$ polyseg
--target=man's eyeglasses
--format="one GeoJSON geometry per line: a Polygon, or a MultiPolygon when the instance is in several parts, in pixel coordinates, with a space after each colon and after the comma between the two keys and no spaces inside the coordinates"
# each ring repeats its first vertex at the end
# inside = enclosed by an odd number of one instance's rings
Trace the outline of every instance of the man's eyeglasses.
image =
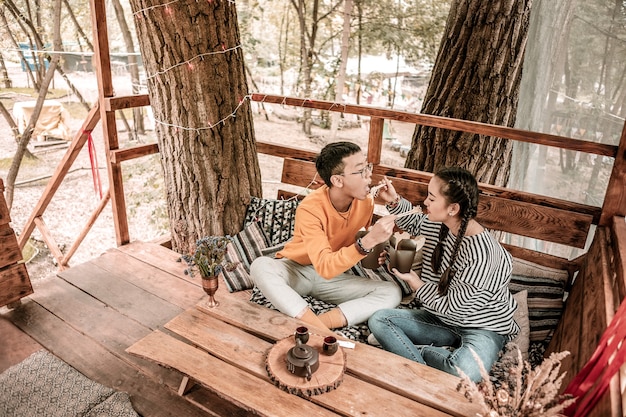
{"type": "Polygon", "coordinates": [[[362,178],[366,178],[367,174],[371,174],[373,169],[373,163],[368,163],[364,168],[358,171],[350,173],[346,173],[338,174],[343,176],[348,175],[353,175],[360,174],[362,178]]]}

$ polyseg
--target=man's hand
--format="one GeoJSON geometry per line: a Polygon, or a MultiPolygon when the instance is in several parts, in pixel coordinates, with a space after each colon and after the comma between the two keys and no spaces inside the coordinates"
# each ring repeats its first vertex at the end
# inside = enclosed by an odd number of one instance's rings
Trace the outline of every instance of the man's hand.
{"type": "Polygon", "coordinates": [[[378,244],[387,241],[393,233],[395,225],[396,215],[389,215],[381,218],[370,228],[367,234],[361,238],[361,243],[365,249],[371,249],[378,244]]]}

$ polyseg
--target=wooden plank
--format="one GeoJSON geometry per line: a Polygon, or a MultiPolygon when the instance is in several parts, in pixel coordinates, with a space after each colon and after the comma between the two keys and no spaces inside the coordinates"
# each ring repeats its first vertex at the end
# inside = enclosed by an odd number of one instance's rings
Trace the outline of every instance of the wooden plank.
{"type": "Polygon", "coordinates": [[[612,243],[611,252],[613,256],[611,270],[615,272],[616,276],[617,296],[617,300],[622,300],[626,295],[626,223],[625,218],[617,216],[613,218],[613,223],[611,227],[611,239],[612,243]]]}
{"type": "Polygon", "coordinates": [[[180,254],[163,246],[139,241],[133,241],[131,243],[117,247],[115,250],[122,252],[126,254],[162,270],[170,274],[193,283],[198,281],[183,272],[187,267],[185,262],[180,261],[180,254]]]}
{"type": "Polygon", "coordinates": [[[586,267],[582,272],[584,276],[584,293],[582,301],[583,306],[581,318],[582,322],[581,333],[581,346],[577,373],[590,358],[595,350],[604,331],[608,327],[607,314],[607,309],[611,309],[611,318],[616,309],[611,301],[609,306],[605,297],[605,283],[608,279],[608,261],[606,247],[608,229],[601,227],[596,230],[594,241],[586,256],[586,267]]]}
{"type": "Polygon", "coordinates": [[[535,143],[543,145],[613,157],[617,156],[617,146],[597,143],[574,139],[567,137],[517,129],[508,127],[477,122],[431,115],[405,112],[387,109],[367,107],[347,104],[337,105],[337,103],[326,101],[260,94],[252,94],[252,100],[262,102],[333,111],[340,111],[344,113],[375,117],[451,130],[468,132],[480,135],[500,137],[522,142],[535,143]]]}
{"type": "Polygon", "coordinates": [[[88,336],[74,328],[33,301],[27,301],[19,308],[8,313],[7,317],[15,324],[48,350],[89,378],[108,387],[129,393],[134,408],[140,415],[153,417],[210,416],[216,415],[202,410],[180,397],[170,388],[155,380],[146,376],[141,370],[125,362],[88,336]]]}
{"type": "MultiPolygon", "coordinates": [[[[365,344],[358,343],[354,350],[347,349],[347,372],[365,381],[382,387],[395,393],[451,415],[474,415],[478,410],[477,406],[470,403],[455,389],[460,379],[454,376],[403,358],[399,356],[365,344]],[[421,381],[417,385],[414,381],[421,381]]],[[[230,297],[223,297],[220,301],[220,306],[212,309],[203,307],[201,302],[198,307],[206,313],[261,337],[275,341],[290,336],[294,331],[292,318],[253,303],[230,297]]],[[[324,333],[318,329],[319,334],[324,333]]]]}
{"type": "Polygon", "coordinates": [[[504,243],[501,242],[502,246],[509,251],[513,257],[530,261],[540,265],[562,270],[567,270],[571,278],[575,272],[579,270],[581,262],[581,259],[569,260],[566,258],[556,256],[504,243]]]}
{"type": "MultiPolygon", "coordinates": [[[[592,220],[592,216],[586,214],[574,213],[564,210],[536,205],[488,195],[480,195],[479,206],[477,220],[486,227],[490,229],[499,230],[519,235],[581,248],[585,245],[592,220]]],[[[315,176],[315,169],[314,164],[310,162],[285,158],[281,182],[301,186],[307,186],[315,176]]],[[[414,204],[421,204],[427,198],[427,183],[418,183],[400,178],[393,178],[393,185],[397,192],[414,204]]],[[[380,178],[374,175],[371,182],[376,183],[380,178]]]]}
{"type": "Polygon", "coordinates": [[[124,161],[133,159],[154,154],[159,153],[159,149],[158,144],[154,143],[155,144],[150,144],[140,145],[128,148],[113,150],[110,153],[110,158],[112,163],[118,164],[124,161]]]}
{"type": "Polygon", "coordinates": [[[0,225],[7,225],[11,222],[10,213],[6,204],[6,201],[4,195],[4,184],[2,178],[0,178],[0,225]]]}
{"type": "Polygon", "coordinates": [[[126,316],[131,317],[138,322],[151,329],[157,328],[161,325],[182,312],[181,308],[147,291],[136,286],[117,275],[115,271],[104,270],[92,263],[85,263],[63,271],[58,274],[60,278],[81,288],[81,290],[126,316]]]}
{"type": "Polygon", "coordinates": [[[257,141],[257,153],[261,153],[265,154],[279,157],[283,158],[287,158],[300,159],[310,161],[314,161],[317,153],[312,151],[300,148],[296,148],[268,142],[257,141]]]}
{"type": "Polygon", "coordinates": [[[125,280],[133,285],[175,305],[182,309],[186,309],[193,306],[206,296],[201,286],[200,278],[198,277],[192,282],[181,279],[140,260],[130,256],[126,253],[114,249],[90,261],[90,264],[110,273],[110,274],[125,280]]]}
{"type": "MultiPolygon", "coordinates": [[[[0,248],[3,248],[0,252],[0,269],[8,265],[14,264],[22,260],[22,252],[18,245],[16,236],[13,229],[7,224],[0,224],[0,248]]],[[[2,202],[0,202],[0,207],[2,206],[2,202]]]]}
{"type": "MultiPolygon", "coordinates": [[[[170,321],[164,326],[215,356],[238,368],[250,373],[266,381],[271,382],[265,367],[265,357],[272,344],[264,341],[244,331],[215,318],[197,309],[190,309],[170,321]]],[[[325,394],[311,397],[310,400],[332,410],[351,410],[351,414],[386,417],[390,415],[399,416],[426,416],[449,415],[362,381],[349,375],[345,375],[342,383],[337,389],[325,394]]]]}
{"type": "Polygon", "coordinates": [[[4,372],[8,368],[19,363],[34,353],[42,349],[42,346],[29,336],[18,328],[6,318],[0,316],[0,333],[2,336],[2,343],[0,343],[0,373],[4,372]]]}
{"type": "Polygon", "coordinates": [[[177,369],[234,404],[257,415],[266,416],[290,416],[300,415],[331,416],[335,414],[304,399],[275,388],[271,383],[262,380],[223,362],[202,351],[159,331],[154,332],[128,348],[128,352],[157,362],[169,367],[175,365],[177,369]]]}
{"type": "Polygon", "coordinates": [[[106,111],[113,111],[131,108],[149,106],[150,102],[148,94],[140,94],[136,95],[121,96],[113,97],[109,97],[105,98],[104,103],[106,111]]]}
{"type": "Polygon", "coordinates": [[[3,268],[0,272],[0,306],[8,305],[16,302],[28,295],[33,293],[33,289],[31,284],[25,264],[21,263],[3,268]]]}

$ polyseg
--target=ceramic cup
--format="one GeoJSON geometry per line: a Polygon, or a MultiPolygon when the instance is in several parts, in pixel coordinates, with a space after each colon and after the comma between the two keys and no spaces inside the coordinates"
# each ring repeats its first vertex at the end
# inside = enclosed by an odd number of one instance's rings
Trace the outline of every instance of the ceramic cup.
{"type": "Polygon", "coordinates": [[[306,344],[308,342],[309,338],[309,332],[308,328],[304,326],[297,327],[294,335],[295,341],[300,340],[302,344],[306,344]]]}
{"type": "MultiPolygon", "coordinates": [[[[378,260],[380,253],[384,250],[388,243],[387,241],[380,243],[374,247],[370,253],[363,258],[360,262],[363,267],[369,269],[376,269],[380,267],[378,260]]],[[[358,231],[356,237],[356,239],[360,238],[364,236],[369,232],[366,231],[358,231]]]]}
{"type": "Polygon", "coordinates": [[[323,353],[330,356],[335,354],[337,351],[339,346],[338,342],[336,338],[332,336],[328,336],[324,338],[323,345],[323,353]]]}

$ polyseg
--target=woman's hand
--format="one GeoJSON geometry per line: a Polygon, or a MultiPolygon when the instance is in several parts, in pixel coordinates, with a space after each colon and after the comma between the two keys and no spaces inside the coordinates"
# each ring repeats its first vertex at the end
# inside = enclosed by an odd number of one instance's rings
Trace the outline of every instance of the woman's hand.
{"type": "Polygon", "coordinates": [[[403,273],[399,272],[395,267],[392,271],[394,275],[408,283],[411,288],[413,292],[417,291],[424,283],[418,275],[412,270],[407,273],[403,273]]]}

